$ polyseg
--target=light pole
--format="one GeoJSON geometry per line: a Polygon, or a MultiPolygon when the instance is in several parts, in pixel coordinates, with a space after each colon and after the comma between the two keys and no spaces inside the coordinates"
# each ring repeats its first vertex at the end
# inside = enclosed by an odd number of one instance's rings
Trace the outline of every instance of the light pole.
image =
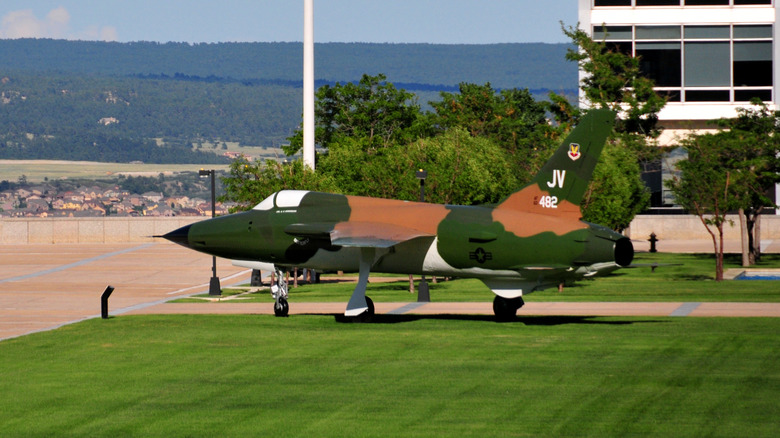
{"type": "MultiPolygon", "coordinates": [[[[418,289],[418,302],[430,302],[429,289],[426,279],[423,273],[418,289]]],[[[420,181],[420,202],[425,202],[425,180],[427,177],[427,171],[420,169],[416,172],[416,176],[420,181]]]]}
{"type": "MultiPolygon", "coordinates": [[[[214,296],[221,296],[221,287],[219,277],[217,276],[216,261],[216,256],[212,256],[212,276],[209,283],[209,295],[214,296]]],[[[216,210],[215,207],[215,169],[209,169],[211,170],[200,169],[199,173],[199,177],[210,176],[211,190],[211,198],[212,218],[214,218],[216,210]]]]}

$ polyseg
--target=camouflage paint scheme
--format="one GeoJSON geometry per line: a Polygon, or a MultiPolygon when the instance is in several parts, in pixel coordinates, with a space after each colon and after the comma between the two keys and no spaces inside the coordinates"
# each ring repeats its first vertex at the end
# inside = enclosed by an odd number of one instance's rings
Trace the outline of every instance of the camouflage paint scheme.
{"type": "MultiPolygon", "coordinates": [[[[249,211],[195,223],[165,235],[168,239],[204,253],[235,260],[263,262],[282,270],[297,266],[323,270],[359,271],[367,282],[368,272],[435,275],[479,278],[497,294],[495,305],[517,309],[522,305],[522,294],[591,276],[607,273],[632,262],[633,248],[629,239],[604,227],[581,221],[580,203],[614,120],[614,112],[594,109],[586,115],[530,183],[495,206],[463,206],[434,204],[291,190],[274,193],[249,211]]],[[[347,308],[347,315],[356,315],[366,310],[365,285],[358,286],[347,308]]]]}

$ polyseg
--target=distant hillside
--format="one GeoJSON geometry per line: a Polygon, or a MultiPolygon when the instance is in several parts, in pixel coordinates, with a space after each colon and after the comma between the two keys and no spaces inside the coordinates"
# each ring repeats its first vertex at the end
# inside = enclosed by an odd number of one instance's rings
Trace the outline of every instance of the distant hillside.
{"type": "MultiPolygon", "coordinates": [[[[357,81],[363,73],[373,74],[384,73],[391,82],[409,84],[408,89],[414,89],[413,84],[453,87],[462,82],[483,84],[489,82],[496,88],[527,88],[532,90],[549,89],[559,91],[577,89],[577,66],[564,58],[568,44],[546,44],[538,43],[516,44],[472,45],[333,43],[315,45],[315,77],[322,81],[357,81]]],[[[119,43],[33,39],[13,40],[0,40],[0,51],[3,55],[2,68],[10,70],[67,72],[109,75],[173,75],[177,73],[194,76],[277,81],[302,81],[302,43],[231,43],[203,44],[138,42],[134,43],[119,43]]]]}
{"type": "MultiPolygon", "coordinates": [[[[229,43],[192,45],[183,43],[118,43],[23,39],[0,41],[0,159],[72,159],[116,162],[179,163],[223,162],[228,159],[215,156],[224,149],[203,147],[207,143],[235,142],[246,145],[279,147],[301,122],[302,45],[298,43],[229,43]]],[[[417,94],[421,105],[438,98],[441,91],[455,92],[459,83],[491,84],[495,88],[529,88],[537,97],[545,97],[547,89],[574,96],[577,85],[576,64],[565,61],[566,44],[523,44],[463,45],[328,43],[315,46],[317,84],[357,81],[364,74],[385,74],[389,82],[417,94]]]]}

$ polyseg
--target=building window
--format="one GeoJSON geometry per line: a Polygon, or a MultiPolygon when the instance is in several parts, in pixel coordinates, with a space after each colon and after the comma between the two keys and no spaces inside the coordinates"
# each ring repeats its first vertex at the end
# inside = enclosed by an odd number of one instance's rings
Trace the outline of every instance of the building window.
{"type": "Polygon", "coordinates": [[[772,86],[772,46],[771,42],[744,42],[736,41],[734,45],[733,67],[734,71],[734,86],[772,86]]]}
{"type": "Polygon", "coordinates": [[[721,5],[729,5],[729,0],[685,0],[684,3],[687,6],[700,6],[721,5]]]}
{"type": "Polygon", "coordinates": [[[731,77],[729,65],[730,53],[729,42],[686,42],[684,46],[685,48],[685,55],[684,60],[685,66],[685,87],[729,87],[731,77]]]}
{"type": "Polygon", "coordinates": [[[596,7],[603,6],[631,6],[631,0],[595,0],[594,4],[596,7]]]}
{"type": "Polygon", "coordinates": [[[685,25],[647,26],[614,25],[593,28],[593,39],[605,41],[610,49],[638,57],[642,72],[655,81],[658,92],[668,96],[671,102],[743,102],[759,96],[763,101],[773,101],[773,25],[685,25]]]}
{"type": "Polygon", "coordinates": [[[679,6],[680,2],[679,0],[636,0],[636,6],[679,6]]]}
{"type": "Polygon", "coordinates": [[[638,42],[636,45],[635,55],[640,58],[640,68],[643,74],[654,81],[657,87],[679,87],[681,84],[681,50],[679,42],[665,42],[647,43],[638,42]]]}

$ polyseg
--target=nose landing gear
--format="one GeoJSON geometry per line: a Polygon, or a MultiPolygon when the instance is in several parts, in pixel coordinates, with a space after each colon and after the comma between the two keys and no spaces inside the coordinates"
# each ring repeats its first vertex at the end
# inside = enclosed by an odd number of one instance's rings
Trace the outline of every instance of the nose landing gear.
{"type": "Polygon", "coordinates": [[[271,285],[271,294],[275,301],[274,306],[274,314],[278,317],[287,317],[289,312],[288,295],[288,285],[286,279],[285,274],[282,270],[278,269],[275,271],[276,283],[271,285]]]}

